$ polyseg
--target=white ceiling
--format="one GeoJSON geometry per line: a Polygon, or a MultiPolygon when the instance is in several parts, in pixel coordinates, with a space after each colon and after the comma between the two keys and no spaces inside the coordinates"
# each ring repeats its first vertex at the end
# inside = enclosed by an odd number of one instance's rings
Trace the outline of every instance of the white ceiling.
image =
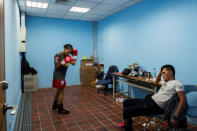
{"type": "Polygon", "coordinates": [[[56,3],[56,0],[27,0],[29,1],[44,2],[49,4],[48,7],[49,8],[44,9],[27,7],[25,1],[28,1],[26,0],[18,0],[18,1],[20,8],[21,11],[26,13],[28,15],[33,16],[37,16],[55,18],[69,19],[76,20],[95,21],[96,21],[100,20],[117,12],[121,10],[134,5],[142,1],[144,0],[69,0],[72,2],[62,3],[56,3]],[[73,7],[74,6],[88,8],[90,8],[90,11],[86,13],[77,13],[71,12],[69,11],[71,7],[73,7]]]}

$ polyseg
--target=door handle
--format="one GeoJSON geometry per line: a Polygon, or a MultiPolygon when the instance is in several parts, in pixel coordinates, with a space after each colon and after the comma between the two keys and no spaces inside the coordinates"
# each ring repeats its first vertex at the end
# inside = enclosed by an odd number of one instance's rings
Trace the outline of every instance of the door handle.
{"type": "Polygon", "coordinates": [[[4,91],[5,90],[8,88],[8,82],[6,81],[1,81],[0,84],[1,88],[2,86],[4,91]]]}
{"type": "Polygon", "coordinates": [[[13,109],[12,110],[11,112],[10,115],[14,115],[16,112],[16,106],[14,105],[9,106],[5,103],[3,107],[3,111],[4,113],[8,111],[7,110],[13,109]]]}

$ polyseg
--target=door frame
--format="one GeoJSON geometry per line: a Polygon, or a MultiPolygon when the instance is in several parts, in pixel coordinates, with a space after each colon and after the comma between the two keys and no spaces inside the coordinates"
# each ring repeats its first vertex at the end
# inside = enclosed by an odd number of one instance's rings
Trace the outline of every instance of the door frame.
{"type": "Polygon", "coordinates": [[[5,38],[4,23],[4,0],[0,0],[0,81],[6,80],[5,79],[5,38]]]}
{"type": "MultiPolygon", "coordinates": [[[[4,0],[0,0],[0,82],[5,80],[5,32],[4,17],[4,0]]],[[[6,114],[3,110],[3,108],[2,108],[5,102],[6,96],[5,92],[3,88],[4,87],[0,87],[1,92],[3,95],[4,96],[0,96],[1,97],[0,100],[1,111],[0,113],[4,114],[2,116],[2,121],[0,121],[2,123],[0,123],[1,125],[0,130],[5,131],[6,131],[6,114]]]]}

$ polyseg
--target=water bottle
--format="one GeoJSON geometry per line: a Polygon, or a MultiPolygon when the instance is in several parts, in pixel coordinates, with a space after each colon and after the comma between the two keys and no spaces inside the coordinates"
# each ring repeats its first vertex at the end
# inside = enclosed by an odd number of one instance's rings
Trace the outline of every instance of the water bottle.
{"type": "Polygon", "coordinates": [[[155,81],[156,77],[156,68],[153,68],[153,81],[155,81]]]}
{"type": "Polygon", "coordinates": [[[156,77],[156,68],[153,68],[153,77],[156,77]]]}

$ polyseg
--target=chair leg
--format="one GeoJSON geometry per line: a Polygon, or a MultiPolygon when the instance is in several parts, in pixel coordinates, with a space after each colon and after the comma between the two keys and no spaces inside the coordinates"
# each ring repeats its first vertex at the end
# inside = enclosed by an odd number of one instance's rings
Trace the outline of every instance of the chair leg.
{"type": "Polygon", "coordinates": [[[104,95],[106,95],[107,89],[106,91],[106,86],[103,90],[104,95]]]}
{"type": "Polygon", "coordinates": [[[108,86],[107,84],[105,88],[104,86],[103,93],[104,91],[104,95],[106,95],[106,93],[108,90],[108,86]]]}
{"type": "Polygon", "coordinates": [[[153,117],[149,117],[149,118],[144,127],[144,131],[146,131],[146,129],[150,123],[150,122],[152,118],[153,117]]]}
{"type": "Polygon", "coordinates": [[[156,131],[159,131],[160,129],[161,124],[164,120],[164,118],[162,118],[159,122],[157,126],[155,128],[156,131]]]}

